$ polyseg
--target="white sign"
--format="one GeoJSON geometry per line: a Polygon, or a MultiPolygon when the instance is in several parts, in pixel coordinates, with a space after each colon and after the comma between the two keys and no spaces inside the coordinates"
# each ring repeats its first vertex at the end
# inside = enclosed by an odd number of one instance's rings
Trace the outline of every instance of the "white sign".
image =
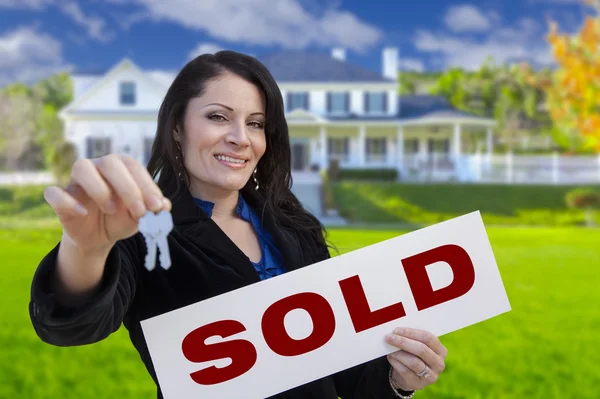
{"type": "Polygon", "coordinates": [[[384,337],[396,327],[403,326],[427,330],[439,336],[490,318],[510,310],[510,306],[480,214],[475,212],[373,245],[142,321],[142,326],[163,395],[166,399],[209,398],[264,398],[385,355],[398,349],[384,342],[384,337]]]}

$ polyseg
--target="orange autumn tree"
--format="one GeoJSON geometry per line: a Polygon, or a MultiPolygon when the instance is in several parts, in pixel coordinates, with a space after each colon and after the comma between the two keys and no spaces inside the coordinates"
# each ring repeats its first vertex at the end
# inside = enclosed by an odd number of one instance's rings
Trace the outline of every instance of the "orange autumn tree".
{"type": "Polygon", "coordinates": [[[600,152],[600,0],[586,0],[585,2],[596,10],[596,15],[587,17],[580,31],[572,35],[561,35],[558,31],[558,25],[555,21],[550,23],[550,31],[548,38],[557,66],[550,79],[539,79],[530,73],[531,83],[543,88],[546,94],[548,110],[556,128],[561,132],[562,144],[573,149],[593,149],[600,152]]]}

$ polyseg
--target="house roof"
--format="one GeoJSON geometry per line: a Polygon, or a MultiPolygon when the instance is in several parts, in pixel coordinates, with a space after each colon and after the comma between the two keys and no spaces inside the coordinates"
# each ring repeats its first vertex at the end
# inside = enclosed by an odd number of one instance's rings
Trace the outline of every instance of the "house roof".
{"type": "Polygon", "coordinates": [[[258,58],[267,68],[278,82],[376,82],[391,83],[396,81],[384,77],[379,73],[345,62],[332,58],[331,55],[324,53],[304,51],[284,51],[258,58]]]}
{"type": "Polygon", "coordinates": [[[478,119],[485,120],[489,119],[474,114],[458,110],[442,96],[426,95],[406,95],[399,97],[399,108],[398,119],[405,119],[427,118],[444,119],[457,118],[462,119],[478,119]]]}
{"type": "MultiPolygon", "coordinates": [[[[277,82],[320,82],[363,83],[395,83],[395,80],[386,78],[379,73],[353,64],[335,59],[330,54],[313,51],[281,51],[258,57],[256,58],[264,64],[274,77],[277,82]]],[[[110,69],[106,70],[90,68],[86,69],[76,69],[73,74],[77,76],[100,76],[106,74],[110,69]]],[[[174,78],[177,72],[167,71],[144,71],[148,73],[161,74],[166,76],[170,83],[174,78]]]]}

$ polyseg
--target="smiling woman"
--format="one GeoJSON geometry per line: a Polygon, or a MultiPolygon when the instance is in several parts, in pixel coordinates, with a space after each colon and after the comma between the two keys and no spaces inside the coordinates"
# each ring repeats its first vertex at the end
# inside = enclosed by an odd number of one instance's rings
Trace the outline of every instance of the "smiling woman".
{"type": "MultiPolygon", "coordinates": [[[[280,90],[268,70],[254,58],[230,51],[224,51],[211,55],[202,55],[187,64],[172,83],[160,108],[157,132],[147,170],[131,158],[109,155],[95,160],[81,159],[74,166],[68,188],[48,187],[44,194],[63,226],[63,238],[39,265],[32,283],[30,313],[35,330],[43,341],[58,346],[82,345],[100,341],[124,325],[129,330],[132,342],[157,385],[159,398],[163,396],[141,328],[141,321],[329,258],[324,228],[318,219],[304,209],[291,191],[289,135],[280,90]],[[148,211],[172,210],[174,227],[168,238],[173,268],[148,271],[144,266],[146,244],[138,229],[138,220],[148,211]]],[[[414,392],[434,382],[443,370],[447,351],[435,336],[423,331],[404,329],[388,336],[386,342],[399,348],[397,352],[279,394],[277,398],[381,398],[410,397],[414,392]]],[[[231,373],[239,364],[229,367],[205,369],[213,373],[231,373]]]]}

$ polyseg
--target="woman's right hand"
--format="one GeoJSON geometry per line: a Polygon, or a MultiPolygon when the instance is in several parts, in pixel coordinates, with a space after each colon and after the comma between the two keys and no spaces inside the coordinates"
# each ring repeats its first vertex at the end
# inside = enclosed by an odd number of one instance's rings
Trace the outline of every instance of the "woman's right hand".
{"type": "Polygon", "coordinates": [[[155,212],[163,210],[171,211],[171,202],[165,197],[146,169],[138,162],[131,157],[112,154],[96,159],[79,159],[73,164],[70,185],[65,189],[55,186],[47,187],[44,192],[44,198],[54,210],[63,228],[63,240],[68,240],[82,251],[107,251],[119,240],[127,238],[138,232],[138,219],[149,210],[155,212]]]}

